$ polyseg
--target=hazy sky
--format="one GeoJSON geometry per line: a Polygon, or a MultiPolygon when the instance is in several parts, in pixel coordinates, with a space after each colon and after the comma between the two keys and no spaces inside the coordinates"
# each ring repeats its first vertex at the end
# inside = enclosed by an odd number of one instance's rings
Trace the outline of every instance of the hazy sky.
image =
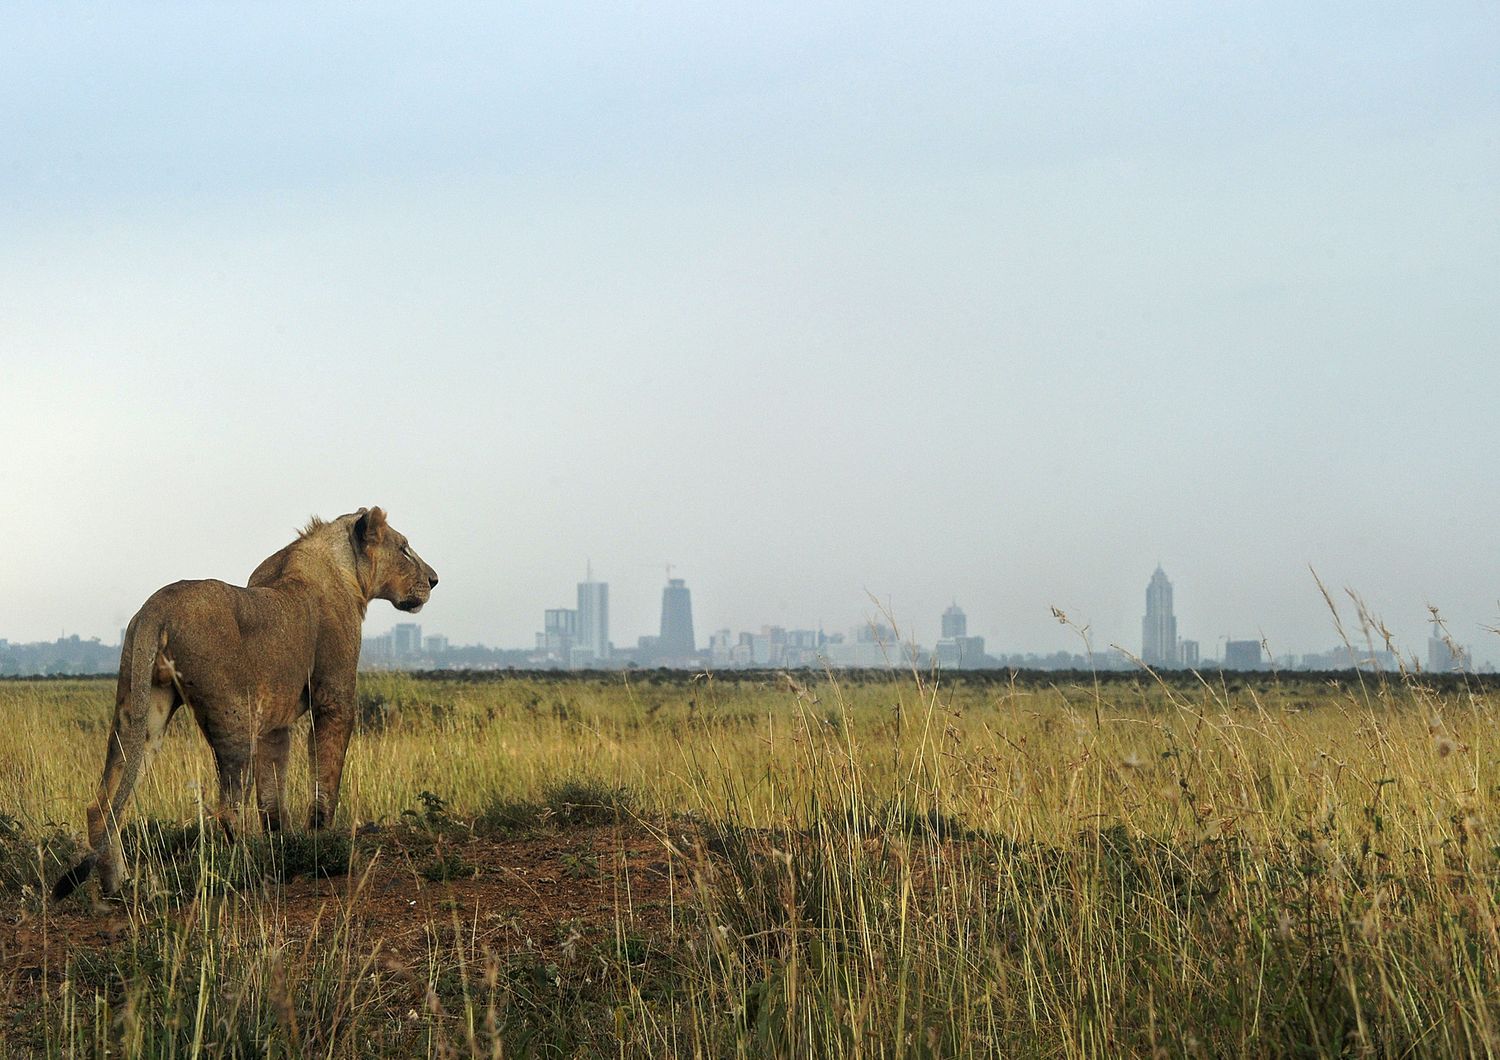
{"type": "MultiPolygon", "coordinates": [[[[1267,637],[1275,651],[1326,648],[1336,636],[1307,568],[1362,593],[1411,649],[1424,647],[1426,604],[1438,604],[1481,657],[1500,658],[1500,495],[1500,62],[1500,10],[1492,4],[885,4],[73,5],[8,5],[0,53],[0,633],[19,641],[72,632],[111,640],[151,590],[183,576],[242,580],[307,518],[379,503],[443,577],[420,622],[459,641],[527,645],[547,606],[570,606],[587,558],[611,586],[615,642],[655,630],[666,561],[693,587],[698,633],[770,623],[848,629],[870,614],[872,592],[926,643],[955,597],[994,650],[1076,647],[1050,605],[1138,650],[1145,584],[1159,559],[1175,583],[1180,629],[1214,655],[1220,636],[1267,637]]],[[[366,626],[381,631],[400,616],[377,603],[366,626]]]]}

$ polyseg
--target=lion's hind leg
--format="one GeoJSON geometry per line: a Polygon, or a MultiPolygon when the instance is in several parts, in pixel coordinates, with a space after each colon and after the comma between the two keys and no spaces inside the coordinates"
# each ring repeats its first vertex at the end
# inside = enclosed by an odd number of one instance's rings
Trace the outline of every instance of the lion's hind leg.
{"type": "Polygon", "coordinates": [[[291,740],[290,727],[282,726],[262,734],[254,752],[254,780],[261,819],[268,834],[282,831],[288,824],[285,806],[287,774],[291,740]]]}
{"type": "Polygon", "coordinates": [[[227,733],[222,735],[212,744],[219,780],[219,796],[218,819],[228,841],[232,843],[236,841],[241,831],[254,754],[249,734],[227,733]]]}
{"type": "Polygon", "coordinates": [[[54,899],[61,899],[82,883],[93,869],[99,870],[102,893],[108,896],[118,892],[124,875],[124,855],[120,837],[120,821],[127,803],[146,763],[158,746],[176,705],[175,692],[170,686],[151,685],[143,695],[135,695],[132,690],[119,697],[109,738],[104,769],[96,796],[86,812],[90,853],[59,880],[54,890],[54,899]]]}

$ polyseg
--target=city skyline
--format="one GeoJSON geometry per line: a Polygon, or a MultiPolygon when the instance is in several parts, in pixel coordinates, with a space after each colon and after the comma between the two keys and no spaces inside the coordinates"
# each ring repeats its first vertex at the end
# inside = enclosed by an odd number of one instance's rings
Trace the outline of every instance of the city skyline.
{"type": "Polygon", "coordinates": [[[1159,562],[1147,585],[1140,645],[1133,646],[1123,641],[1096,641],[1050,652],[1018,650],[1012,645],[988,650],[984,636],[969,636],[967,612],[954,600],[939,616],[940,633],[930,650],[908,627],[890,626],[890,616],[882,612],[836,630],[764,624],[737,632],[727,626],[713,631],[697,653],[679,643],[664,650],[660,645],[670,625],[684,621],[691,638],[691,591],[684,579],[669,577],[662,593],[662,615],[658,633],[641,635],[633,646],[616,650],[612,658],[569,656],[572,640],[558,641],[551,634],[557,628],[573,629],[573,612],[544,610],[544,631],[537,634],[536,651],[526,662],[588,668],[591,664],[672,665],[812,665],[859,666],[906,665],[914,655],[947,668],[1035,665],[1036,661],[1057,660],[1060,667],[1127,669],[1138,662],[1161,669],[1227,668],[1236,670],[1283,669],[1339,670],[1354,667],[1394,671],[1405,666],[1440,672],[1463,669],[1490,670],[1494,665],[1471,645],[1457,642],[1449,630],[1426,639],[1425,647],[1394,645],[1399,655],[1372,641],[1356,622],[1349,627],[1359,635],[1350,643],[1293,650],[1266,637],[1249,639],[1224,633],[1214,641],[1214,655],[1203,655],[1198,640],[1180,635],[1175,619],[1173,585],[1159,562]]]}
{"type": "MultiPolygon", "coordinates": [[[[1048,644],[968,635],[968,615],[954,597],[942,614],[906,618],[865,597],[864,608],[825,609],[835,617],[785,621],[760,619],[705,623],[697,650],[708,651],[711,639],[731,630],[742,630],[734,636],[759,636],[766,630],[786,630],[838,637],[854,644],[872,627],[888,627],[893,619],[901,643],[931,645],[935,656],[953,666],[964,654],[985,655],[987,643],[1002,656],[1046,657],[1084,653],[1082,635],[1086,630],[1095,655],[1105,655],[1113,644],[1152,666],[1192,668],[1199,660],[1218,661],[1232,654],[1243,663],[1251,651],[1263,657],[1266,649],[1279,660],[1324,659],[1326,669],[1342,669],[1348,651],[1335,643],[1336,632],[1331,621],[1324,637],[1300,644],[1278,636],[1276,631],[1243,626],[1203,640],[1179,634],[1172,581],[1159,561],[1147,585],[1145,615],[1139,619],[1140,641],[1124,636],[1105,636],[1077,609],[1064,612],[1071,620],[1060,643],[1055,635],[1048,644]],[[1161,643],[1175,643],[1174,651],[1164,652],[1152,638],[1159,621],[1161,643]]],[[[447,634],[433,634],[442,642],[499,651],[561,650],[560,662],[567,666],[570,652],[580,652],[573,664],[587,668],[590,660],[607,661],[611,652],[598,653],[584,637],[584,624],[590,624],[612,651],[648,660],[656,657],[654,644],[665,628],[674,592],[687,592],[685,579],[670,577],[661,589],[655,627],[634,635],[629,630],[618,645],[610,635],[610,582],[594,578],[592,561],[585,561],[585,579],[576,584],[577,602],[574,608],[546,608],[532,647],[526,637],[508,642],[499,637],[454,638],[447,634]]],[[[1395,643],[1403,658],[1419,660],[1427,669],[1445,669],[1453,663],[1453,644],[1468,667],[1485,668],[1500,651],[1500,642],[1489,625],[1467,631],[1449,622],[1442,637],[1425,636],[1395,643]]],[[[1347,629],[1359,628],[1352,601],[1334,592],[1347,629]]],[[[113,641],[102,634],[64,629],[57,635],[108,644],[113,641]]],[[[0,644],[47,644],[50,639],[12,636],[0,638],[0,644]]],[[[1048,616],[1033,623],[1038,633],[1058,628],[1049,608],[1048,616]]],[[[406,624],[396,620],[385,633],[368,632],[366,643],[374,643],[406,624]]],[[[379,630],[378,609],[373,606],[366,619],[366,631],[379,630]]],[[[991,608],[979,609],[980,621],[994,622],[991,608]]],[[[692,635],[692,603],[686,604],[688,633],[692,635]]],[[[1315,602],[1325,616],[1328,611],[1320,593],[1315,602]]],[[[690,651],[661,656],[666,659],[694,654],[690,651]]],[[[877,650],[872,648],[868,664],[876,665],[877,650]]],[[[1432,617],[1424,606],[1424,619],[1430,627],[1432,617]]],[[[1372,614],[1383,622],[1388,618],[1372,608],[1372,614]]]]}
{"type": "MultiPolygon", "coordinates": [[[[765,625],[736,633],[726,626],[710,633],[703,648],[692,652],[673,637],[691,638],[691,591],[683,578],[669,578],[663,592],[660,632],[641,636],[633,647],[600,653],[579,644],[580,614],[608,593],[608,583],[593,580],[591,569],[579,586],[579,609],[543,609],[543,626],[532,648],[453,644],[445,634],[425,633],[422,624],[408,620],[364,638],[361,666],[368,669],[436,668],[473,669],[533,668],[570,670],[665,666],[677,668],[930,667],[950,670],[1004,668],[1056,670],[1131,670],[1142,664],[1165,670],[1347,670],[1351,668],[1390,672],[1420,668],[1430,672],[1495,672],[1494,666],[1433,619],[1434,633],[1427,639],[1425,660],[1417,650],[1402,650],[1400,657],[1373,640],[1338,644],[1321,651],[1276,653],[1260,640],[1222,638],[1222,658],[1200,658],[1196,640],[1178,636],[1175,651],[1163,655],[1162,642],[1174,630],[1172,586],[1160,563],[1149,581],[1139,654],[1126,645],[1086,645],[1084,651],[1032,652],[986,648],[985,638],[969,635],[967,615],[955,599],[939,616],[941,635],[930,650],[878,617],[841,632],[765,625]],[[665,631],[670,647],[660,648],[665,631]]],[[[0,637],[0,675],[110,672],[116,665],[119,647],[74,635],[51,642],[15,643],[0,637]]]]}
{"type": "MultiPolygon", "coordinates": [[[[1084,650],[1080,637],[1085,626],[1095,653],[1114,645],[1154,666],[1192,668],[1202,659],[1219,659],[1235,651],[1242,660],[1251,647],[1280,659],[1324,656],[1333,661],[1345,652],[1341,647],[1328,648],[1338,634],[1331,621],[1326,636],[1308,644],[1294,644],[1260,628],[1219,633],[1206,645],[1180,631],[1175,614],[1173,584],[1158,561],[1146,589],[1146,614],[1140,619],[1141,639],[1136,643],[1125,637],[1102,637],[1086,622],[1073,624],[1073,643],[1040,647],[1034,644],[1005,643],[1007,652],[1040,655],[1084,650]]],[[[861,621],[762,622],[745,627],[743,623],[725,623],[713,627],[716,635],[727,630],[784,629],[846,634],[852,638],[869,626],[894,626],[904,643],[935,643],[934,651],[953,663],[964,653],[985,654],[986,636],[969,636],[967,613],[954,598],[938,618],[935,631],[920,618],[910,622],[869,599],[861,621]]],[[[662,590],[661,618],[655,633],[643,633],[625,642],[644,655],[657,651],[654,643],[665,632],[673,593],[686,593],[685,579],[671,577],[669,564],[667,584],[662,590]]],[[[1430,660],[1438,657],[1429,636],[1409,645],[1396,642],[1405,658],[1430,660]]],[[[1450,635],[1462,644],[1462,654],[1473,663],[1483,663],[1489,657],[1449,627],[1450,635]]],[[[678,596],[677,608],[685,608],[689,637],[692,629],[691,605],[678,596]]],[[[1489,627],[1469,632],[1468,641],[1477,639],[1476,635],[1497,636],[1489,627]]],[[[1358,629],[1358,615],[1343,614],[1347,629],[1358,629]]],[[[1327,615],[1327,605],[1319,593],[1318,604],[1327,615]]],[[[665,656],[689,654],[678,647],[665,656]]],[[[1346,613],[1355,606],[1351,597],[1343,609],[1346,613]]],[[[1373,611],[1371,616],[1385,622],[1384,617],[1373,611]]]]}

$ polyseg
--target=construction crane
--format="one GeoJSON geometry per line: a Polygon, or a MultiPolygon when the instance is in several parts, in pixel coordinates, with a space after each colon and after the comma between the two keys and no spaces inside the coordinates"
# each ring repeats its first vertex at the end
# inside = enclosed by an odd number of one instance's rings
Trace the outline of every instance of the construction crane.
{"type": "Polygon", "coordinates": [[[656,564],[639,564],[639,566],[652,566],[661,569],[661,566],[665,566],[666,576],[668,581],[672,580],[672,575],[676,565],[669,561],[666,562],[660,566],[656,564]]]}

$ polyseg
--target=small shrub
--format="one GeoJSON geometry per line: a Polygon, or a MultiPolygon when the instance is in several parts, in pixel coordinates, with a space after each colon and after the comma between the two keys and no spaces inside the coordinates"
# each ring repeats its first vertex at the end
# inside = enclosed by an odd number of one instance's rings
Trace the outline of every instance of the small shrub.
{"type": "Polygon", "coordinates": [[[528,832],[541,826],[548,811],[547,807],[533,801],[513,799],[496,799],[489,802],[474,819],[474,828],[479,834],[528,832]]]}
{"type": "Polygon", "coordinates": [[[628,790],[622,787],[610,786],[599,781],[587,779],[570,779],[545,787],[543,794],[544,806],[555,814],[561,824],[585,825],[615,822],[631,811],[633,800],[628,790]]]}
{"type": "Polygon", "coordinates": [[[351,844],[348,836],[340,833],[324,831],[313,833],[296,832],[279,834],[262,840],[265,877],[285,881],[301,876],[328,878],[348,875],[351,859],[351,844]]]}
{"type": "Polygon", "coordinates": [[[561,856],[562,869],[564,876],[574,879],[596,878],[600,875],[597,855],[590,853],[566,853],[561,856]]]}
{"type": "Polygon", "coordinates": [[[431,830],[441,830],[454,823],[448,813],[446,800],[435,793],[424,789],[418,795],[418,799],[422,806],[421,810],[409,808],[402,811],[402,817],[413,823],[431,830]]]}
{"type": "Polygon", "coordinates": [[[433,882],[443,882],[459,879],[474,878],[477,874],[477,868],[456,852],[439,852],[433,860],[421,869],[421,875],[426,879],[433,882]]]}

